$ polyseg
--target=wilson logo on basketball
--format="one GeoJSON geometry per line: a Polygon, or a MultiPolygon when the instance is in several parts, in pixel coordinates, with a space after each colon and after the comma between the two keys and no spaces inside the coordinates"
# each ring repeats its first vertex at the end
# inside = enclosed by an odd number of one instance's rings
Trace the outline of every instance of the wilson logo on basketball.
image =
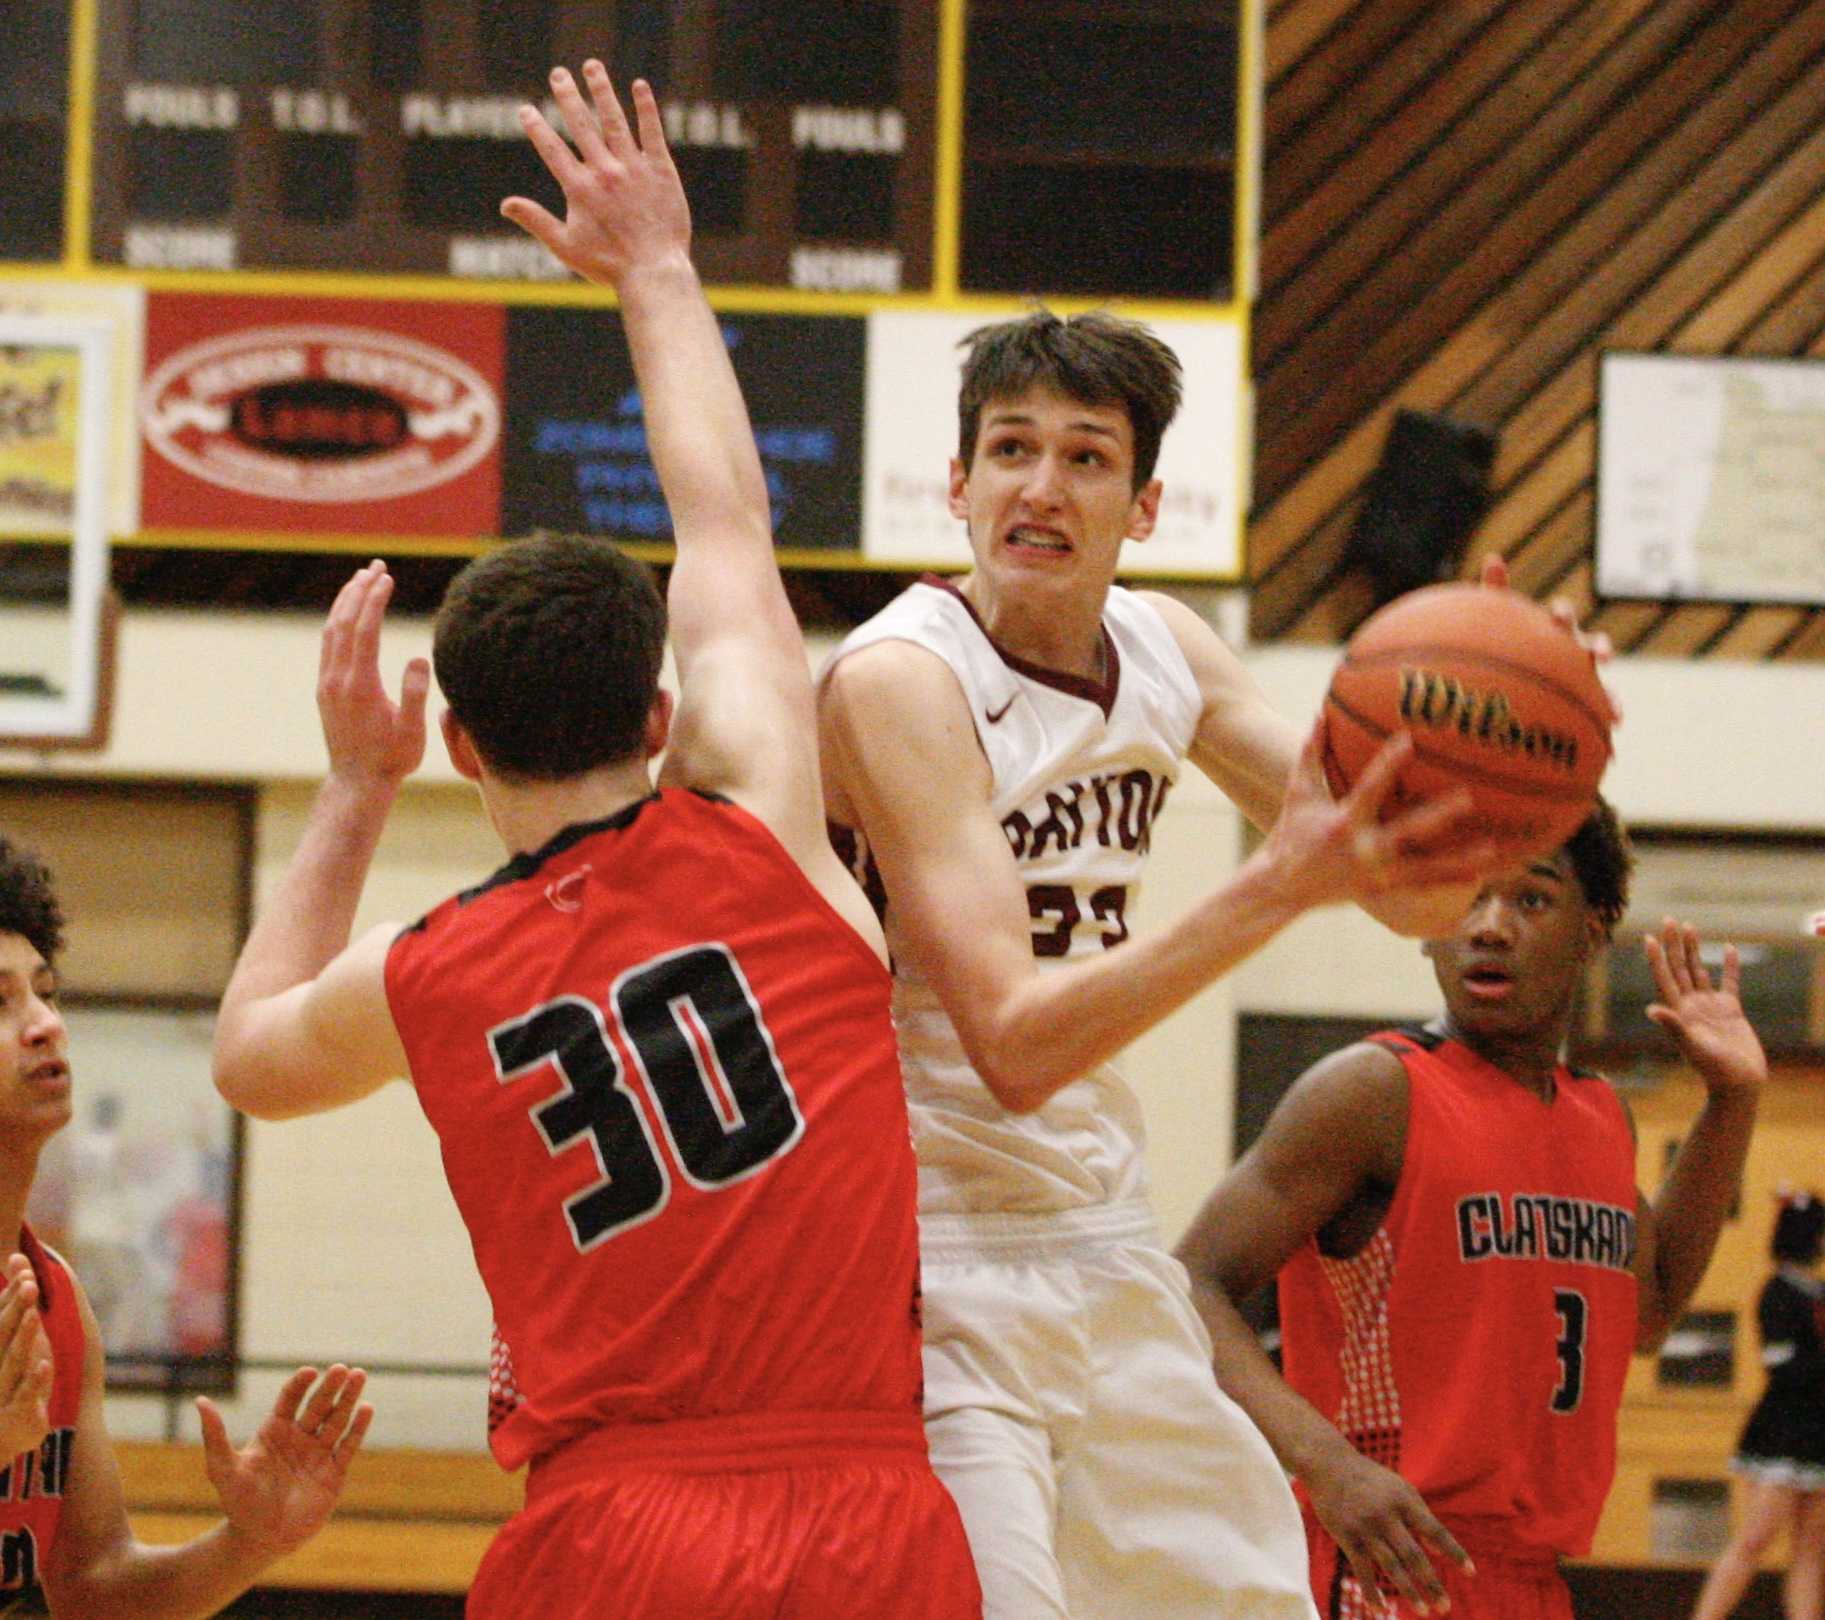
{"type": "Polygon", "coordinates": [[[1573,775],[1577,771],[1578,743],[1573,735],[1544,726],[1522,724],[1516,717],[1505,694],[1498,690],[1478,690],[1440,672],[1403,665],[1400,674],[1399,713],[1408,724],[1456,732],[1461,738],[1485,744],[1500,751],[1542,761],[1573,775]]]}
{"type": "Polygon", "coordinates": [[[193,345],[167,358],[146,381],[139,408],[147,440],[166,460],[201,479],[245,494],[307,502],[364,502],[412,494],[455,479],[487,455],[500,437],[501,405],[497,393],[477,371],[445,350],[369,327],[298,326],[249,329],[193,345]]]}

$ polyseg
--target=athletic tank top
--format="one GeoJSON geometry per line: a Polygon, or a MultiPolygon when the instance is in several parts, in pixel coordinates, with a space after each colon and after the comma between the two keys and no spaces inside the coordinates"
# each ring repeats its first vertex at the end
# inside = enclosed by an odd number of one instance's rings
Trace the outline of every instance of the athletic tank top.
{"type": "Polygon", "coordinates": [[[49,1341],[53,1365],[53,1382],[49,1408],[50,1431],[37,1449],[21,1453],[0,1471],[0,1593],[20,1590],[37,1584],[57,1534],[80,1407],[86,1338],[70,1270],[60,1256],[40,1243],[28,1227],[22,1230],[22,1251],[31,1261],[39,1287],[41,1322],[49,1341]]]}
{"type": "Polygon", "coordinates": [[[758,820],[733,803],[667,790],[600,822],[572,827],[428,915],[391,947],[385,979],[394,1019],[496,1316],[490,1444],[510,1469],[595,1426],[734,1414],[917,1411],[920,1397],[915,1174],[883,965],[758,820]]]}
{"type": "Polygon", "coordinates": [[[1635,1153],[1622,1103],[1603,1079],[1559,1067],[1550,1104],[1455,1041],[1415,1031],[1372,1037],[1398,1055],[1407,1072],[1410,1102],[1405,1152],[1397,1189],[1381,1228],[1354,1258],[1333,1259],[1309,1242],[1283,1268],[1278,1279],[1286,1379],[1367,1456],[1401,1473],[1447,1524],[1466,1526],[1479,1545],[1527,1554],[1580,1555],[1587,1551],[1614,1472],[1618,1410],[1637,1326],[1635,1153]]]}
{"type": "MultiPolygon", "coordinates": [[[[848,652],[885,640],[910,641],[942,657],[962,686],[993,779],[992,803],[1026,887],[1034,954],[1042,967],[1102,951],[1126,939],[1153,826],[1194,736],[1202,706],[1194,676],[1167,624],[1155,609],[1120,587],[1110,590],[1103,617],[1106,678],[1100,684],[1043,670],[997,648],[961,593],[943,581],[918,582],[845,639],[823,674],[848,652]]],[[[894,1005],[918,1151],[921,1209],[925,1214],[1050,1213],[1139,1196],[1144,1192],[1143,1125],[1137,1100],[1113,1068],[1104,1066],[1063,1088],[1031,1114],[1009,1114],[975,1073],[937,996],[900,946],[892,904],[883,904],[883,922],[895,963],[894,1005]]],[[[885,899],[864,835],[833,825],[831,838],[878,904],[885,899]]]]}

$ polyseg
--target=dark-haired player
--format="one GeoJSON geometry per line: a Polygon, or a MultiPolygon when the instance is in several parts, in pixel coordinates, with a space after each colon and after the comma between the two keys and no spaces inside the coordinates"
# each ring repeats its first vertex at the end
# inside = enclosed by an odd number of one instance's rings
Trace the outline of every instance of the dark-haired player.
{"type": "Polygon", "coordinates": [[[1306,1508],[1314,1595],[1326,1620],[1435,1609],[1498,1620],[1546,1620],[1571,1614],[1558,1560],[1586,1552],[1614,1471],[1616,1420],[1630,1354],[1658,1346],[1702,1277],[1738,1182],[1767,1068],[1741,1007],[1734,947],[1713,986],[1694,931],[1670,920],[1644,942],[1660,1000],[1648,1010],[1702,1077],[1709,1097],[1656,1201],[1636,1190],[1632,1124],[1611,1086],[1562,1062],[1583,967],[1625,912],[1630,855],[1615,815],[1603,805],[1562,850],[1490,881],[1452,934],[1427,943],[1447,1011],[1437,1024],[1378,1035],[1322,1060],[1295,1083],[1249,1151],[1213,1193],[1180,1246],[1215,1344],[1218,1378],[1258,1424],[1299,1484],[1306,1508]],[[1278,1272],[1285,1379],[1274,1370],[1233,1307],[1278,1272]]]}
{"type": "Polygon", "coordinates": [[[0,836],[0,1247],[9,1253],[0,1321],[0,1594],[42,1584],[52,1615],[182,1620],[213,1614],[321,1528],[337,1501],[348,1466],[372,1420],[372,1408],[359,1400],[366,1374],[334,1366],[318,1385],[315,1370],[303,1367],[287,1381],[253,1443],[238,1452],[228,1442],[222,1417],[210,1401],[199,1399],[206,1467],[226,1516],[217,1528],[181,1546],[146,1546],[132,1536],[105,1424],[105,1362],[96,1319],[68,1264],[38,1241],[23,1217],[42,1148],[72,1117],[72,1077],[57,992],[56,964],[64,923],[50,874],[41,863],[0,836]]]}
{"type": "Polygon", "coordinates": [[[963,365],[949,507],[967,528],[974,566],[960,582],[918,582],[848,638],[821,679],[820,732],[832,836],[881,898],[896,976],[896,1014],[919,1154],[926,1297],[927,1420],[935,1464],[965,1516],[992,1620],[1165,1620],[1309,1614],[1296,1507],[1270,1452],[1210,1378],[1205,1337],[1147,1202],[1139,1105],[1110,1059],[1311,906],[1360,899],[1408,933],[1448,926],[1475,886],[1443,899],[1425,886],[1480,877],[1513,858],[1465,838],[1458,799],[1378,822],[1403,737],[1340,805],[1331,803],[1310,755],[1209,625],[1177,600],[1112,585],[1122,547],[1151,533],[1162,495],[1154,464],[1180,395],[1177,357],[1142,325],[1100,312],[1063,318],[1043,310],[974,333],[963,365]],[[1188,757],[1268,836],[1258,852],[1165,930],[1128,940],[1153,824],[1188,757]]]}
{"type": "Polygon", "coordinates": [[[347,944],[359,891],[397,786],[422,757],[427,672],[415,664],[395,706],[378,675],[379,627],[392,584],[378,564],[350,580],[326,625],[318,696],[332,765],[298,854],[246,945],[218,1025],[217,1081],[236,1106],[273,1118],[334,1107],[409,1072],[432,1126],[497,1319],[490,1441],[503,1466],[530,1465],[526,1506],[493,1543],[468,1598],[471,1616],[951,1620],[980,1613],[979,1590],[955,1507],[930,1468],[921,1422],[915,1172],[890,1016],[889,983],[879,925],[824,837],[809,669],[773,556],[765,478],[726,349],[689,258],[689,214],[649,87],[635,83],[636,138],[598,62],[588,63],[589,105],[563,69],[551,81],[575,149],[528,107],[524,126],[567,197],[563,223],[521,198],[503,210],[570,267],[616,289],[678,549],[668,588],[679,706],[657,685],[667,614],[644,571],[603,541],[544,536],[478,559],[451,586],[434,631],[447,746],[503,840],[508,864],[407,931],[383,927],[347,944]]]}

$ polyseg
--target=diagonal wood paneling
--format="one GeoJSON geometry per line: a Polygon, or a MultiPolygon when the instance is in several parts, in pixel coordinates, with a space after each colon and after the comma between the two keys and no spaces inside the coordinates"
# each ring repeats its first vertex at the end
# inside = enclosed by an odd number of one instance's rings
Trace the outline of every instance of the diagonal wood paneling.
{"type": "Polygon", "coordinates": [[[1597,356],[1606,347],[1771,357],[1825,355],[1825,0],[1363,0],[1280,0],[1268,13],[1262,289],[1254,324],[1257,412],[1256,506],[1249,539],[1256,636],[1340,640],[1374,606],[1367,581],[1341,568],[1343,549],[1396,409],[1447,412],[1499,434],[1492,503],[1464,566],[1499,550],[1521,589],[1572,597],[1622,648],[1681,656],[1825,658],[1825,613],[1774,607],[1594,601],[1591,574],[1597,356]]]}

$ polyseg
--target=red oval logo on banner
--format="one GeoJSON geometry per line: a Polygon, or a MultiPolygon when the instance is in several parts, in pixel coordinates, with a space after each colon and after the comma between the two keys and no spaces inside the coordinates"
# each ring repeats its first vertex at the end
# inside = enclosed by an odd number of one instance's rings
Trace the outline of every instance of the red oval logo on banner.
{"type": "Polygon", "coordinates": [[[415,493],[456,479],[490,453],[500,436],[501,406],[497,392],[478,371],[445,350],[388,332],[369,328],[301,325],[246,329],[189,346],[169,356],[149,377],[141,393],[140,412],[147,442],[174,465],[216,486],[261,497],[310,502],[367,502],[415,493]]]}

